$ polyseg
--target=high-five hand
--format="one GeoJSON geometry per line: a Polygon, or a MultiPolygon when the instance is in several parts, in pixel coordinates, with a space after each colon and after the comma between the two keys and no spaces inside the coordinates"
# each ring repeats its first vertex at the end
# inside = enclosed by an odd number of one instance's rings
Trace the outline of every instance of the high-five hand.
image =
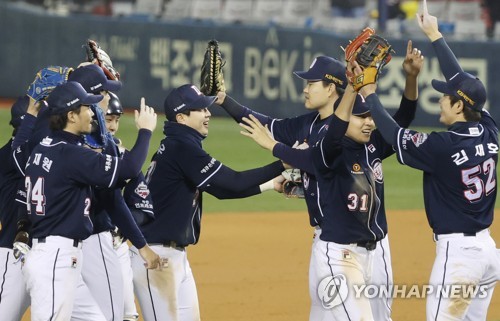
{"type": "Polygon", "coordinates": [[[241,131],[240,133],[245,136],[250,137],[258,144],[262,147],[271,151],[272,151],[274,147],[277,143],[272,137],[272,135],[267,127],[262,125],[258,119],[254,115],[249,115],[249,118],[243,117],[242,119],[244,123],[238,124],[247,131],[241,131]]]}

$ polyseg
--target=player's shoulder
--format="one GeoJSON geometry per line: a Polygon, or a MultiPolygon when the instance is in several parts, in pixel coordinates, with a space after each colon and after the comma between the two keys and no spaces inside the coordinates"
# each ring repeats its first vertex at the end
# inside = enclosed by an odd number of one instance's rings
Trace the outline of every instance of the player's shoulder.
{"type": "Polygon", "coordinates": [[[191,155],[207,154],[199,143],[178,137],[168,137],[168,136],[162,140],[158,149],[157,153],[164,156],[172,158],[182,158],[191,155]]]}
{"type": "Polygon", "coordinates": [[[316,111],[312,111],[314,112],[309,112],[305,114],[295,116],[287,118],[277,118],[274,120],[275,122],[290,123],[290,122],[304,124],[304,122],[308,122],[307,123],[306,125],[310,125],[311,122],[315,119],[319,117],[319,113],[316,111]]]}

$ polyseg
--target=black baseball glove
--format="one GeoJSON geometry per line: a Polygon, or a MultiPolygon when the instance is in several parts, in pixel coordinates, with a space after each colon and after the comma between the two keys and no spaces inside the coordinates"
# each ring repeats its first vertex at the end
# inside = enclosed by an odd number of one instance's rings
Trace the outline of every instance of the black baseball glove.
{"type": "Polygon", "coordinates": [[[208,96],[215,96],[219,92],[226,92],[222,70],[222,69],[225,64],[222,59],[222,57],[217,40],[214,39],[209,41],[201,68],[201,81],[200,89],[202,93],[208,96]]]}

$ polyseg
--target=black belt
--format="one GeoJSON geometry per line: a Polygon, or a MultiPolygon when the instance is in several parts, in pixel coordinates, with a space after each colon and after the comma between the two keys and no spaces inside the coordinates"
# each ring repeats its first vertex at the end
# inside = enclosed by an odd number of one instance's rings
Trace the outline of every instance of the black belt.
{"type": "Polygon", "coordinates": [[[445,236],[451,234],[461,234],[465,237],[475,237],[476,235],[476,233],[474,232],[472,233],[457,233],[441,234],[434,234],[434,241],[437,241],[439,238],[439,236],[445,236]]]}
{"type": "Polygon", "coordinates": [[[174,241],[167,241],[163,243],[149,243],[149,245],[154,246],[154,245],[166,247],[172,248],[181,251],[185,251],[185,246],[182,246],[178,244],[174,241]]]}
{"type": "MultiPolygon", "coordinates": [[[[35,241],[36,239],[38,243],[46,243],[46,237],[41,237],[39,238],[35,238],[35,241]]],[[[78,247],[80,242],[82,241],[78,239],[72,239],[73,241],[73,247],[78,247]]]]}
{"type": "Polygon", "coordinates": [[[377,241],[371,240],[370,241],[366,241],[358,242],[356,244],[357,246],[362,247],[369,251],[375,250],[377,245],[377,241]]]}

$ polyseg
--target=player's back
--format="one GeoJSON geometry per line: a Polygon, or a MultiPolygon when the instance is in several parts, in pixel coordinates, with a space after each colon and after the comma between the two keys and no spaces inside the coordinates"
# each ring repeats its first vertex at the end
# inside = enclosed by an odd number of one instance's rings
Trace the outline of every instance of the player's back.
{"type": "Polygon", "coordinates": [[[447,132],[431,133],[428,138],[434,149],[432,172],[424,172],[424,195],[427,214],[435,233],[440,234],[460,232],[467,233],[477,232],[491,225],[496,197],[496,167],[498,160],[498,143],[497,130],[481,123],[467,122],[458,122],[451,126],[447,132]]]}

